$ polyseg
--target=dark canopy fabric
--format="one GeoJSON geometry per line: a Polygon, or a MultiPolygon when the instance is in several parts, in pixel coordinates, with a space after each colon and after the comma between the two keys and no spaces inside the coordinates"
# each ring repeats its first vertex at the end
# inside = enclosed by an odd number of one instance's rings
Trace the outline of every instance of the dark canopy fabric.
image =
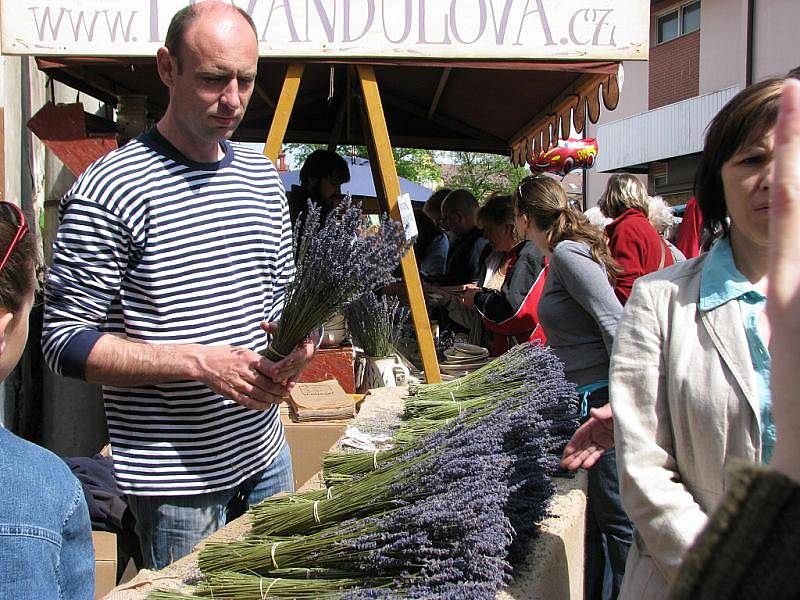
{"type": "MultiPolygon", "coordinates": [[[[607,91],[607,81],[616,84],[619,63],[596,61],[517,61],[513,62],[421,60],[417,62],[363,61],[374,65],[392,146],[452,150],[482,151],[515,156],[516,162],[525,162],[526,138],[528,154],[533,150],[535,133],[548,126],[553,132],[565,126],[560,117],[571,112],[564,104],[566,99],[582,107],[574,117],[579,132],[587,112],[593,120],[599,115],[599,82],[603,81],[603,99],[609,109],[615,108],[619,89],[607,91]]],[[[285,139],[286,142],[330,143],[357,144],[366,143],[359,99],[361,92],[351,67],[356,61],[307,62],[285,139]]],[[[115,105],[119,95],[142,94],[148,96],[150,116],[156,120],[167,106],[167,92],[157,75],[154,59],[131,58],[39,57],[36,63],[51,77],[115,105]]],[[[235,135],[235,139],[263,142],[272,119],[287,67],[287,63],[261,59],[256,87],[245,119],[235,135]]],[[[549,135],[542,134],[541,144],[549,144],[549,135]]]]}

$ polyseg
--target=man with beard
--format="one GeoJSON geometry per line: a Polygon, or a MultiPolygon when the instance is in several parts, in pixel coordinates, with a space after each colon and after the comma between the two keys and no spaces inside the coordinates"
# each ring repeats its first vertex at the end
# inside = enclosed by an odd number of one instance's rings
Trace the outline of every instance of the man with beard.
{"type": "Polygon", "coordinates": [[[341,185],[350,181],[350,175],[347,163],[343,158],[334,152],[320,149],[309,155],[300,171],[300,186],[293,185],[287,196],[292,224],[296,223],[298,217],[305,214],[309,199],[321,207],[321,217],[323,221],[342,201],[341,185]]]}

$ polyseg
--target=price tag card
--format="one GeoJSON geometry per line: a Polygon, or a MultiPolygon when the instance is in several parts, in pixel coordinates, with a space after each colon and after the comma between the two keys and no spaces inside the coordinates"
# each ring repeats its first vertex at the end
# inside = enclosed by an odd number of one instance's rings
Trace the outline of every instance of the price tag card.
{"type": "Polygon", "coordinates": [[[418,230],[413,210],[410,194],[406,193],[398,196],[397,200],[399,208],[401,219],[405,232],[406,239],[410,240],[418,235],[418,230]]]}

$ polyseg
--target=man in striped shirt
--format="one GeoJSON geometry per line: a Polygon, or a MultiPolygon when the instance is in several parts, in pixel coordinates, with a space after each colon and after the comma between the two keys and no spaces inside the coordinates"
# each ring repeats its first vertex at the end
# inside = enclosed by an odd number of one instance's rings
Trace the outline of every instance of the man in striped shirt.
{"type": "Polygon", "coordinates": [[[129,497],[147,568],[160,568],[191,551],[195,544],[225,523],[225,506],[238,494],[251,504],[292,486],[291,462],[277,408],[315,347],[309,342],[275,365],[260,355],[268,344],[268,332],[282,311],[284,290],[294,273],[290,221],[284,192],[273,164],[259,153],[227,141],[242,119],[254,87],[258,58],[257,34],[250,16],[229,4],[210,0],[181,9],[174,17],[157,58],[158,73],[169,90],[169,105],[157,126],[91,165],[60,202],[60,223],[47,285],[43,343],[46,360],[56,372],[102,385],[117,480],[129,497]]]}

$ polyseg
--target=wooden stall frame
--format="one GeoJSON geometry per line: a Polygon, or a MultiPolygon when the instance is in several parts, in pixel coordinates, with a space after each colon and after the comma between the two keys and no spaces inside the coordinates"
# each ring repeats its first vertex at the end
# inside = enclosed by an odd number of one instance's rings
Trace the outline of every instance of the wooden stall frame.
{"type": "MultiPolygon", "coordinates": [[[[373,66],[359,64],[356,68],[361,85],[369,130],[367,145],[377,194],[386,197],[390,218],[401,221],[398,199],[400,192],[399,182],[379,90],[373,66]]],[[[420,350],[426,382],[437,383],[442,381],[431,328],[413,248],[400,260],[412,318],[420,350]]],[[[292,63],[288,66],[281,92],[266,139],[264,154],[274,162],[279,154],[297,96],[305,65],[292,63]]]]}

